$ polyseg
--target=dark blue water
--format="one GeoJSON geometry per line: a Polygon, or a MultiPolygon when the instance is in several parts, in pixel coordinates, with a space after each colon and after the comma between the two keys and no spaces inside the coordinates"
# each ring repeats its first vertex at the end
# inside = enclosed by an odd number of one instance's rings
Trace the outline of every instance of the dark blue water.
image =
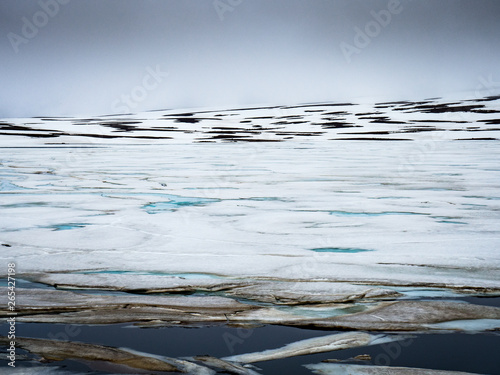
{"type": "MultiPolygon", "coordinates": [[[[17,336],[29,337],[59,339],[134,349],[139,351],[172,357],[181,357],[206,354],[218,357],[276,348],[295,341],[335,333],[332,331],[314,330],[277,326],[268,326],[252,329],[239,329],[221,326],[198,328],[136,328],[126,324],[99,326],[84,326],[53,324],[27,324],[17,323],[17,336]]],[[[373,360],[360,362],[353,361],[349,363],[411,367],[472,372],[480,374],[500,374],[500,360],[498,356],[500,344],[500,333],[491,332],[479,334],[454,333],[450,334],[420,334],[400,342],[297,357],[279,360],[256,363],[262,374],[311,374],[302,364],[317,363],[327,359],[335,359],[346,360],[360,354],[369,354],[373,360]]],[[[63,366],[68,370],[87,372],[93,372],[96,367],[92,364],[66,361],[41,364],[41,366],[63,366]]],[[[1,325],[1,331],[6,332],[7,325],[1,325]]],[[[104,370],[96,373],[109,373],[104,370]]],[[[18,350],[19,355],[24,351],[18,350]]],[[[18,361],[19,366],[24,365],[18,361]]]]}

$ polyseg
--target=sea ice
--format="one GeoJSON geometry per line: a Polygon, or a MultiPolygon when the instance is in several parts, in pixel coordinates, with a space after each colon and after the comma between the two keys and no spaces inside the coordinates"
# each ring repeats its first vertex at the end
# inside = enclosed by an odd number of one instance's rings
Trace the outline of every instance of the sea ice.
{"type": "MultiPolygon", "coordinates": [[[[0,242],[2,263],[16,262],[18,276],[67,288],[93,288],[153,293],[186,292],[223,293],[258,304],[273,303],[268,311],[242,311],[241,315],[263,316],[276,323],[280,317],[295,315],[275,306],[349,301],[378,304],[382,298],[398,299],[397,288],[418,288],[419,298],[435,297],[436,290],[452,293],[494,295],[500,293],[500,237],[497,229],[500,218],[500,156],[498,108],[500,96],[457,101],[451,98],[387,103],[330,103],[230,110],[180,111],[162,111],[96,118],[32,119],[3,119],[0,134],[0,242]]],[[[332,320],[341,309],[332,308],[332,320]]],[[[344,322],[359,328],[360,322],[344,322]]],[[[407,323],[398,320],[395,328],[407,323]]],[[[377,326],[374,319],[367,326],[377,326]]]]}
{"type": "Polygon", "coordinates": [[[375,336],[365,333],[355,332],[336,334],[298,341],[287,345],[281,348],[273,349],[260,352],[237,355],[223,358],[223,360],[241,363],[252,363],[278,359],[301,355],[318,353],[369,345],[380,336],[375,336]]]}
{"type": "Polygon", "coordinates": [[[304,366],[309,369],[315,374],[324,375],[475,375],[471,373],[425,369],[396,367],[378,366],[352,365],[327,363],[321,363],[319,364],[309,364],[304,366]]]}

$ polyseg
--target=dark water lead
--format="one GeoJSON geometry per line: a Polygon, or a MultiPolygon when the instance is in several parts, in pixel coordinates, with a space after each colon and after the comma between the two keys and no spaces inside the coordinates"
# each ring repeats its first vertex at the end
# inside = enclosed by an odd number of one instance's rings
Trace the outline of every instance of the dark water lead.
{"type": "MultiPolygon", "coordinates": [[[[70,341],[133,349],[141,352],[177,358],[199,355],[209,355],[220,358],[227,356],[277,348],[296,341],[335,333],[334,331],[314,330],[280,326],[266,326],[253,329],[232,328],[224,326],[196,328],[137,328],[127,324],[95,326],[27,323],[17,323],[17,337],[27,337],[70,341]]],[[[319,363],[326,360],[340,360],[346,363],[387,366],[394,366],[470,372],[480,374],[500,374],[500,361],[499,356],[500,332],[487,332],[479,334],[453,333],[440,333],[416,334],[406,340],[370,346],[255,363],[260,374],[286,374],[290,375],[311,374],[303,365],[319,363]],[[368,360],[353,360],[353,356],[368,355],[368,360]]],[[[47,363],[29,362],[21,360],[27,353],[23,350],[17,348],[17,368],[39,366],[41,370],[49,366],[59,367],[63,370],[100,374],[119,373],[104,362],[80,362],[71,360],[57,361],[47,363]]],[[[4,323],[0,328],[3,335],[7,332],[8,326],[4,323]]],[[[4,360],[1,369],[8,364],[4,360]]]]}

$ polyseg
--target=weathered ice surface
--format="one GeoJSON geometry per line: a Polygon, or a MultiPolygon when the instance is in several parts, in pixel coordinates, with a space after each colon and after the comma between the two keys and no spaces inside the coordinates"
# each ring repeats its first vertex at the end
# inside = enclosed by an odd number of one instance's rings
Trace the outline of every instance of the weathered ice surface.
{"type": "MultiPolygon", "coordinates": [[[[25,338],[16,337],[16,344],[17,346],[30,352],[36,354],[49,361],[60,361],[66,359],[72,359],[92,361],[104,361],[126,366],[130,369],[140,369],[153,371],[176,372],[203,375],[208,375],[215,374],[215,372],[205,367],[200,366],[188,361],[171,358],[155,356],[125,349],[120,349],[98,345],[80,343],[65,341],[25,338]]],[[[7,337],[0,336],[0,343],[6,343],[9,341],[7,337]]]]}
{"type": "Polygon", "coordinates": [[[313,364],[305,365],[305,367],[311,370],[314,374],[325,375],[474,375],[474,374],[462,372],[421,369],[396,367],[376,366],[352,365],[325,363],[321,363],[319,364],[313,364]]]}
{"type": "MultiPolygon", "coordinates": [[[[359,312],[340,314],[325,318],[313,313],[312,311],[304,312],[302,316],[292,310],[288,312],[272,309],[260,309],[239,313],[235,317],[231,317],[231,321],[239,320],[246,321],[253,319],[257,321],[269,323],[278,323],[291,325],[343,329],[394,331],[411,331],[435,329],[452,330],[468,330],[468,322],[486,319],[490,322],[489,329],[500,328],[500,308],[445,301],[399,301],[395,302],[382,303],[369,309],[359,312]],[[437,324],[436,323],[451,322],[449,326],[437,324]]],[[[472,331],[477,331],[479,326],[473,326],[472,331]]]]}
{"type": "Polygon", "coordinates": [[[251,299],[257,301],[284,304],[338,303],[372,299],[393,298],[402,295],[396,291],[389,289],[333,282],[321,282],[261,281],[253,279],[244,279],[213,277],[199,277],[187,275],[170,276],[166,275],[118,274],[94,273],[91,278],[88,274],[62,273],[28,275],[30,280],[58,287],[60,289],[92,289],[152,294],[157,293],[184,293],[197,291],[210,292],[224,292],[228,296],[251,299]]]}
{"type": "Polygon", "coordinates": [[[250,280],[246,281],[243,279],[226,279],[214,277],[188,277],[191,275],[180,275],[176,276],[126,273],[119,274],[97,273],[92,274],[84,273],[51,273],[47,274],[40,274],[26,275],[30,280],[57,287],[61,289],[88,289],[131,292],[138,293],[185,293],[198,291],[213,292],[231,289],[237,287],[252,285],[257,282],[250,280]]]}
{"type": "Polygon", "coordinates": [[[358,313],[331,318],[320,321],[316,320],[313,325],[325,327],[337,327],[374,330],[376,329],[385,330],[419,330],[423,328],[425,324],[453,321],[457,321],[479,319],[500,319],[500,308],[463,303],[440,301],[403,301],[385,303],[371,310],[358,313]]]}
{"type": "MultiPolygon", "coordinates": [[[[234,312],[255,308],[253,306],[240,303],[232,299],[214,296],[204,296],[200,297],[192,296],[152,296],[124,294],[118,295],[105,295],[77,293],[66,291],[42,289],[27,289],[19,288],[16,294],[19,298],[16,307],[16,312],[43,312],[49,310],[58,309],[62,310],[83,308],[87,306],[94,309],[107,308],[114,306],[132,305],[158,307],[169,309],[179,309],[186,310],[190,305],[193,311],[216,311],[222,308],[234,312]]],[[[0,297],[0,302],[7,302],[6,294],[0,297]]]]}
{"type": "MultiPolygon", "coordinates": [[[[40,289],[26,289],[18,288],[16,292],[17,298],[16,311],[18,315],[17,320],[28,322],[49,322],[95,324],[109,324],[121,322],[138,322],[143,321],[159,323],[163,322],[167,325],[173,325],[181,323],[223,323],[227,321],[226,315],[256,308],[255,306],[240,303],[234,300],[227,298],[211,296],[198,297],[194,296],[146,296],[125,294],[120,296],[108,295],[83,294],[64,291],[40,289]]],[[[0,303],[7,304],[7,292],[2,288],[6,292],[0,298],[0,303]]],[[[7,311],[1,311],[0,316],[9,316],[7,311]]]]}
{"type": "Polygon", "coordinates": [[[284,304],[288,305],[299,304],[328,303],[341,303],[357,301],[364,299],[395,298],[401,294],[393,290],[366,286],[354,285],[346,283],[308,282],[303,282],[263,282],[255,285],[232,288],[226,293],[229,295],[242,298],[254,299],[259,301],[277,304],[284,304]]]}
{"type": "MultiPolygon", "coordinates": [[[[436,330],[481,330],[481,323],[488,322],[482,329],[491,329],[500,328],[500,308],[463,303],[440,301],[410,301],[382,302],[367,304],[326,304],[302,306],[292,305],[282,308],[238,302],[229,298],[213,296],[162,296],[123,294],[103,295],[89,294],[47,289],[31,289],[17,288],[17,321],[30,322],[88,324],[109,324],[123,322],[132,322],[139,325],[164,326],[210,324],[226,324],[244,326],[252,326],[256,324],[275,324],[338,329],[345,329],[395,331],[436,330]]],[[[0,303],[7,303],[5,289],[0,298],[0,303]]],[[[8,311],[2,311],[0,316],[8,317],[8,311]]]]}
{"type": "Polygon", "coordinates": [[[292,343],[280,348],[253,353],[232,356],[223,358],[224,360],[242,363],[253,363],[302,355],[318,353],[369,345],[375,342],[382,343],[384,338],[360,332],[349,332],[351,333],[334,334],[300,341],[292,343]]]}

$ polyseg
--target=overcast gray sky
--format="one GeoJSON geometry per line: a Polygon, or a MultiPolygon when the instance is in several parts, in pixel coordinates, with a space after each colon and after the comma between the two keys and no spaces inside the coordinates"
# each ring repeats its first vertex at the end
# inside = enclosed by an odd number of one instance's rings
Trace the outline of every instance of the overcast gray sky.
{"type": "Polygon", "coordinates": [[[500,0],[401,0],[399,6],[397,0],[79,0],[1,0],[0,5],[0,118],[43,115],[94,115],[155,109],[263,104],[287,104],[320,101],[335,101],[370,96],[401,98],[438,96],[444,93],[475,89],[486,80],[500,81],[500,0]]]}

